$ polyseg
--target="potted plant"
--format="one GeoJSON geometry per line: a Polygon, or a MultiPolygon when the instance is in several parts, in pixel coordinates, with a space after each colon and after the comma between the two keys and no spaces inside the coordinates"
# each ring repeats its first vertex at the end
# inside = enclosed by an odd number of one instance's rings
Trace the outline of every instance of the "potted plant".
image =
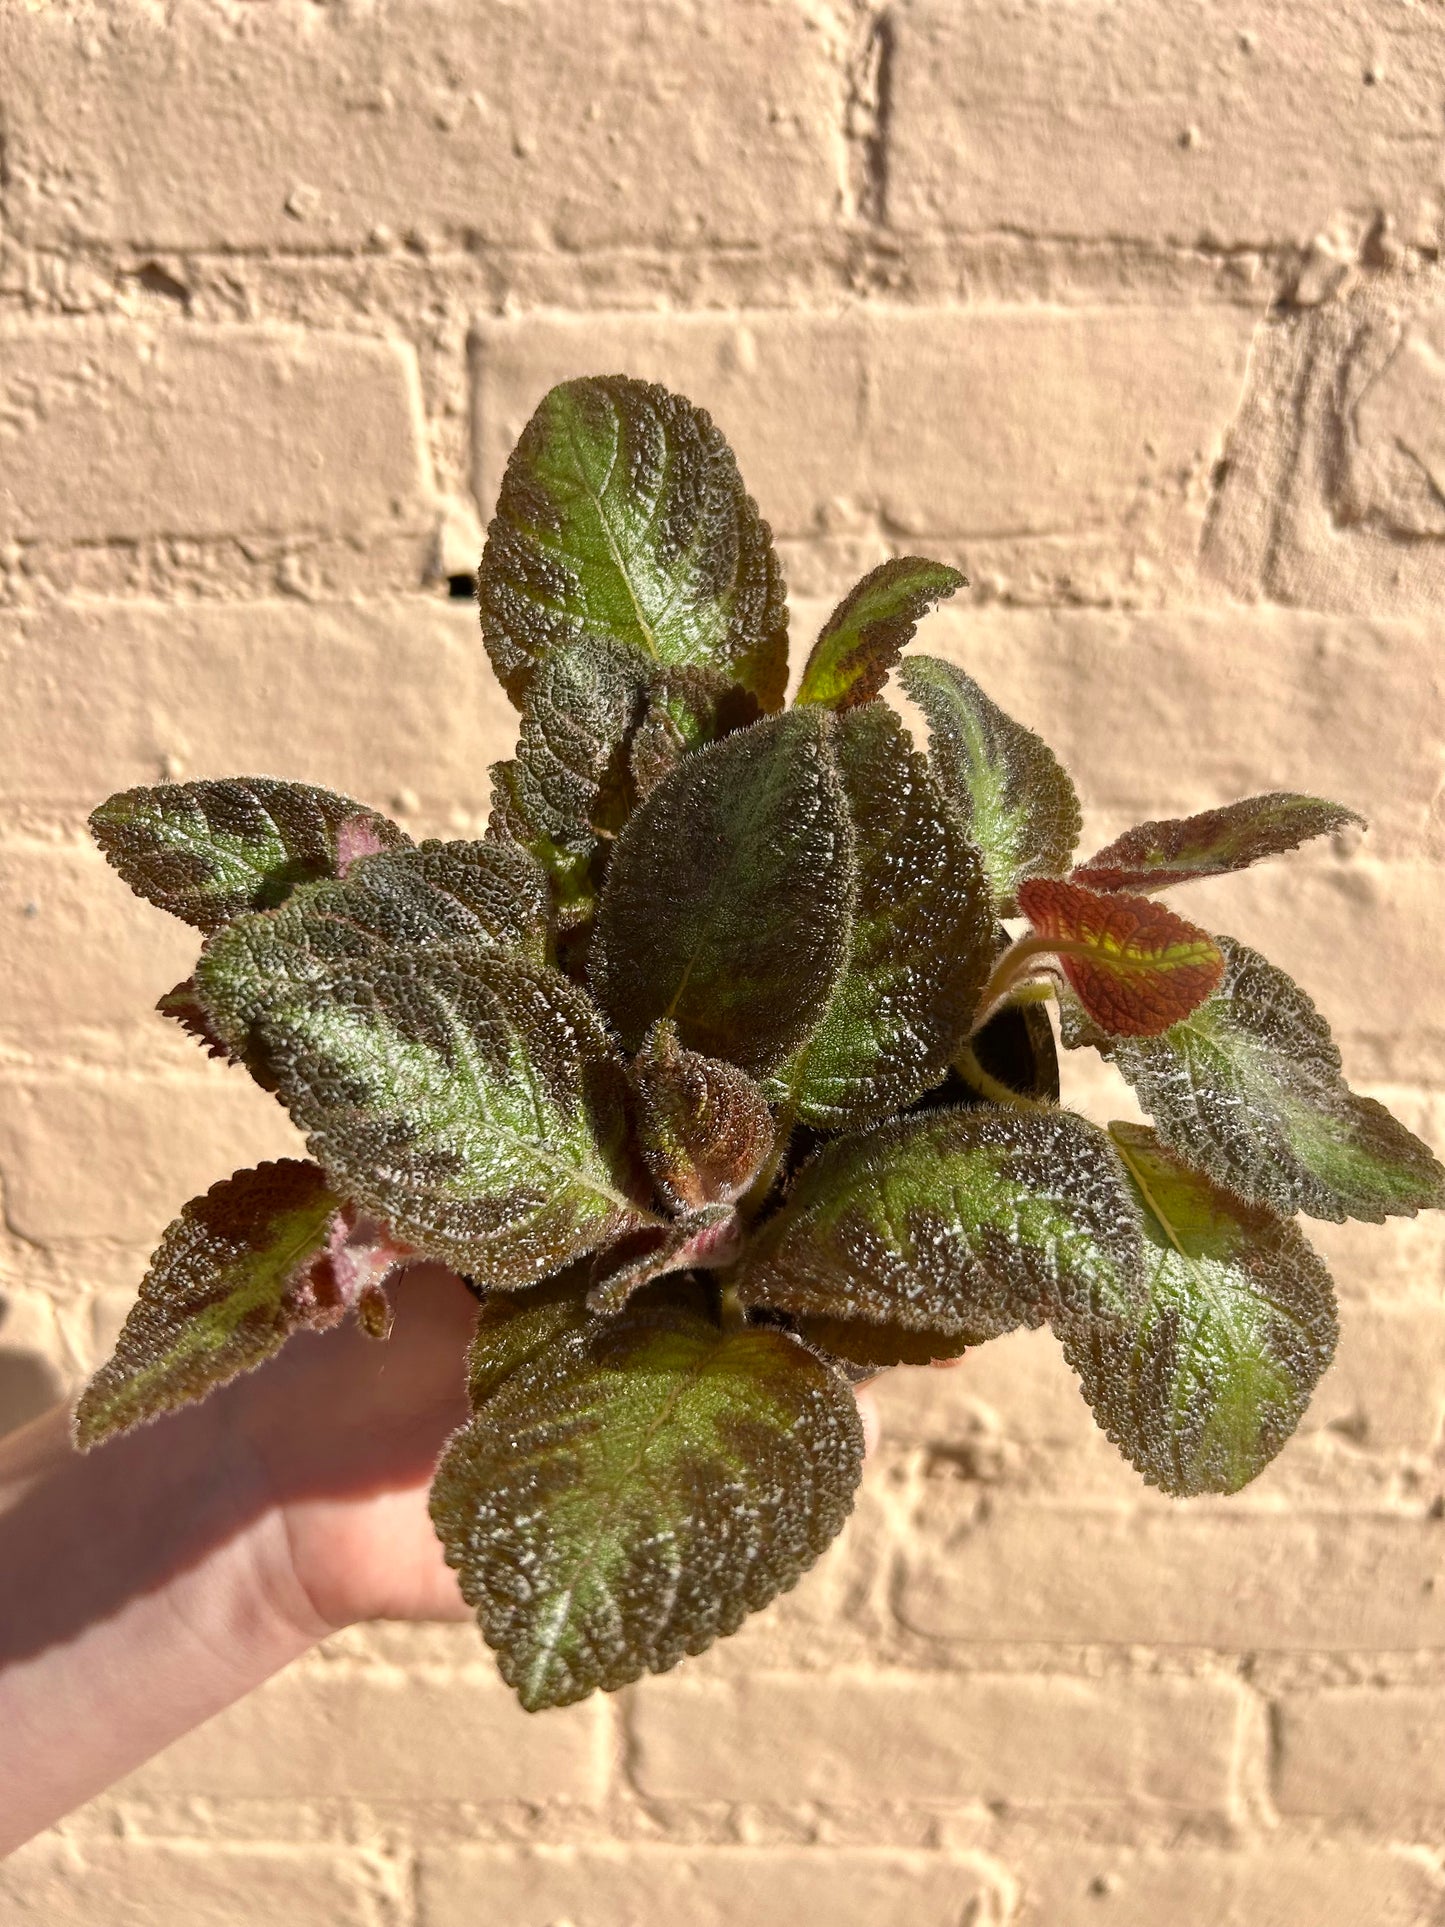
{"type": "Polygon", "coordinates": [[[204,933],[195,973],[159,1007],[275,1093],[307,1136],[311,1156],[237,1173],[188,1205],[164,1236],[114,1352],[79,1401],[76,1438],[87,1449],[260,1363],[295,1331],[355,1316],[381,1341],[412,1261],[438,1258],[465,1275],[482,1301],[466,1371],[473,1416],[444,1453],[432,1492],[432,1518],[504,1675],[533,1710],[672,1667],[790,1587],[844,1525],[862,1465],[853,1383],[891,1365],[948,1358],[1021,1325],[1053,1328],[1101,1426],[1147,1480],[1171,1493],[1234,1492],[1261,1471],[1292,1433],[1336,1343],[1334,1293],[1294,1218],[1379,1220],[1445,1202],[1445,1170],[1383,1107],[1348,1090],[1326,1026],[1304,992],[1254,951],[1176,914],[1163,893],[1271,857],[1358,819],[1339,805],[1284,791],[1137,828],[1081,862],[1076,792],[1048,748],[949,662],[901,654],[928,608],[963,585],[955,569],[910,556],[885,562],[844,597],[813,646],[789,704],[785,592],[769,533],[708,415],[664,389],[619,377],[566,382],[545,397],[511,457],[480,567],[482,636],[521,721],[516,756],[497,765],[485,840],[417,843],[367,805],[297,783],[258,778],[172,784],[115,795],[91,819],[100,847],[134,889],[204,933]],[[1098,1049],[1133,1086],[1152,1126],[1098,1125],[1062,1106],[1050,999],[1065,1050],[1098,1049]],[[926,752],[882,696],[893,674],[928,721],[926,752]]]}

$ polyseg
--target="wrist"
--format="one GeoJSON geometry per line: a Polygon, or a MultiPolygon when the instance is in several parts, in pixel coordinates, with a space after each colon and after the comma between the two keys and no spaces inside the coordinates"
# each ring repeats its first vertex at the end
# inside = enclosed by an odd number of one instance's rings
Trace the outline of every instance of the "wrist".
{"type": "Polygon", "coordinates": [[[224,1411],[196,1407],[82,1456],[72,1448],[65,1414],[57,1411],[0,1454],[0,1568],[6,1575],[0,1618],[0,1854],[10,1849],[248,1691],[305,1651],[317,1633],[289,1583],[284,1528],[224,1411]]]}

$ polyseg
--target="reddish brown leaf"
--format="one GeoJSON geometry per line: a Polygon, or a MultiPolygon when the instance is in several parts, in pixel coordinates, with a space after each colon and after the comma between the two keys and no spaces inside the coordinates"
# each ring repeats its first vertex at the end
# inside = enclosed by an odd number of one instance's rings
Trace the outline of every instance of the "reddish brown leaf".
{"type": "Polygon", "coordinates": [[[1103,895],[1057,879],[1027,879],[1018,889],[1019,905],[1037,932],[1036,946],[1056,953],[1070,986],[1095,1022],[1113,1035],[1156,1036],[1184,1018],[1213,992],[1223,976],[1224,956],[1208,933],[1147,897],[1103,895]]]}
{"type": "Polygon", "coordinates": [[[640,1148],[656,1185],[671,1209],[686,1212],[736,1199],[748,1186],[772,1147],[775,1132],[771,1112],[757,1084],[735,1065],[681,1047],[675,1024],[665,1018],[653,1027],[631,1068],[637,1103],[637,1134],[640,1148]]]}
{"type": "Polygon", "coordinates": [[[1262,859],[1292,850],[1306,841],[1353,824],[1363,826],[1363,818],[1343,806],[1305,795],[1275,791],[1181,819],[1150,820],[1129,830],[1074,871],[1071,880],[1098,891],[1149,893],[1189,880],[1220,875],[1243,869],[1262,859]]]}

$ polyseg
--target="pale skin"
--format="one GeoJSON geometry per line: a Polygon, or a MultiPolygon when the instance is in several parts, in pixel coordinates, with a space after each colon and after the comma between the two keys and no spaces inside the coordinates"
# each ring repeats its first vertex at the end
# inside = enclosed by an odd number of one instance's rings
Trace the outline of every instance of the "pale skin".
{"type": "MultiPolygon", "coordinates": [[[[433,1531],[425,1503],[433,1469],[447,1437],[468,1417],[461,1368],[477,1304],[456,1276],[430,1264],[408,1271],[392,1293],[397,1320],[386,1344],[369,1339],[354,1327],[294,1338],[277,1358],[206,1400],[82,1456],[71,1446],[68,1409],[61,1407],[0,1442],[0,1855],[8,1853],[344,1626],[370,1619],[461,1621],[471,1617],[433,1531]]],[[[866,1391],[859,1398],[871,1446],[877,1421],[866,1391]]]]}

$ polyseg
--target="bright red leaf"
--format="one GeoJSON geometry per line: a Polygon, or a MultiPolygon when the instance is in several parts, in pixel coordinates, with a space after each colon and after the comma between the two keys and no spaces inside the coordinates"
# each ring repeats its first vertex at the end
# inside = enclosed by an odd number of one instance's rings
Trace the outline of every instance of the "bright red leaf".
{"type": "Polygon", "coordinates": [[[1154,1036],[1170,1028],[1211,995],[1223,977],[1223,955],[1209,934],[1151,899],[1124,895],[1103,895],[1059,879],[1026,879],[1017,892],[1020,908],[1059,959],[1064,975],[1088,1014],[1102,1028],[1117,1035],[1154,1036]]]}

